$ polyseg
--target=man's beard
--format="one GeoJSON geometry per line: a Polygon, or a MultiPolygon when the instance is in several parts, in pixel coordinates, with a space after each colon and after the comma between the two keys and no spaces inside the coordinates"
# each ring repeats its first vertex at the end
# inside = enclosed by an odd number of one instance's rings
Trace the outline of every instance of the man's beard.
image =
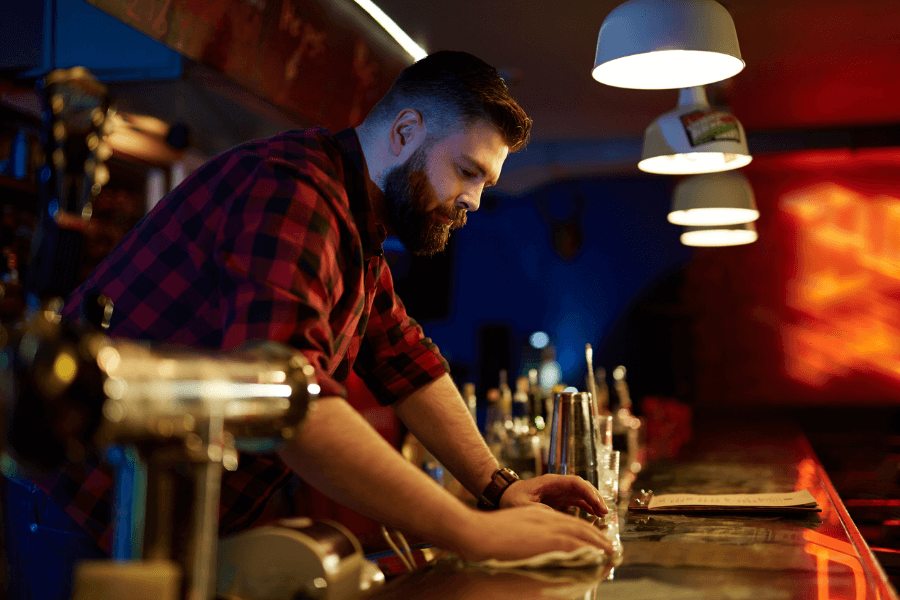
{"type": "Polygon", "coordinates": [[[462,227],[466,222],[466,209],[454,207],[449,209],[439,205],[430,211],[426,208],[437,196],[427,176],[427,145],[423,145],[414,152],[406,162],[389,170],[384,179],[385,210],[387,219],[394,233],[411,253],[424,256],[431,256],[443,250],[447,245],[451,229],[462,227]],[[434,218],[436,213],[444,215],[450,219],[449,227],[434,218]]]}

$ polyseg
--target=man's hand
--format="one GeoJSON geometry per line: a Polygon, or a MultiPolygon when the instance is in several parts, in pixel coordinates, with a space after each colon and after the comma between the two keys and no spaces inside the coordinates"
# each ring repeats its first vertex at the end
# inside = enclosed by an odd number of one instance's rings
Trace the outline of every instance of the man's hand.
{"type": "Polygon", "coordinates": [[[530,479],[518,481],[510,485],[501,496],[500,507],[505,508],[517,506],[528,506],[538,502],[558,509],[562,509],[570,506],[580,508],[589,513],[599,516],[607,513],[608,509],[596,488],[586,481],[578,476],[548,474],[530,479]]]}
{"type": "Polygon", "coordinates": [[[503,494],[501,505],[524,495],[523,507],[484,512],[468,507],[407,461],[392,447],[342,398],[326,397],[318,400],[304,427],[279,453],[283,461],[308,482],[343,504],[384,524],[430,541],[439,547],[454,551],[469,560],[525,558],[551,551],[572,551],[589,544],[611,552],[611,543],[597,526],[539,503],[542,499],[560,506],[578,505],[578,498],[597,515],[606,511],[594,488],[576,477],[552,475],[514,483],[503,494]]]}
{"type": "Polygon", "coordinates": [[[488,512],[474,511],[466,526],[461,528],[461,536],[455,549],[465,560],[476,561],[492,558],[511,560],[526,558],[553,551],[573,551],[588,545],[597,547],[612,554],[612,544],[597,526],[586,520],[552,510],[543,504],[532,505],[488,512]]]}

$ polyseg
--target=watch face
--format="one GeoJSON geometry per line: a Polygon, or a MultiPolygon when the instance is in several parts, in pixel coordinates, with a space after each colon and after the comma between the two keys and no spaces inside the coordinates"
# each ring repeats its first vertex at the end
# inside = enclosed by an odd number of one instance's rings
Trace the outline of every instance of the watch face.
{"type": "Polygon", "coordinates": [[[501,477],[508,483],[510,483],[519,479],[518,475],[512,470],[508,468],[503,468],[496,473],[501,477]]]}

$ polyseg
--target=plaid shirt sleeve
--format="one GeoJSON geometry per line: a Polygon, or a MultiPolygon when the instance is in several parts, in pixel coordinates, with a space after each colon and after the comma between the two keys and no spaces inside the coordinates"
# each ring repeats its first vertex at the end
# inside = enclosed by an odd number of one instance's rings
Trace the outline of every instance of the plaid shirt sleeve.
{"type": "Polygon", "coordinates": [[[380,404],[388,405],[406,396],[415,390],[449,371],[449,366],[430,338],[425,337],[419,324],[408,315],[400,298],[395,294],[390,270],[384,265],[380,275],[362,344],[353,369],[361,377],[380,404]]]}
{"type": "Polygon", "coordinates": [[[222,348],[233,348],[248,340],[265,339],[285,343],[301,351],[316,369],[316,377],[324,395],[345,395],[345,389],[329,375],[337,340],[328,320],[341,293],[343,262],[340,245],[341,224],[329,201],[331,193],[322,190],[320,183],[300,174],[292,165],[272,160],[260,162],[248,179],[253,182],[250,188],[230,201],[230,206],[223,207],[228,214],[218,232],[217,243],[222,295],[222,348]]]}

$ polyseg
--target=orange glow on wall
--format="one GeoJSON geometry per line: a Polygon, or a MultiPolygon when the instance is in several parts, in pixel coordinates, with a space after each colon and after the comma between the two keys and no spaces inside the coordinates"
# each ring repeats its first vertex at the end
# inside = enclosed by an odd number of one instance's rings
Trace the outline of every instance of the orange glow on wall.
{"type": "Polygon", "coordinates": [[[873,405],[896,405],[900,396],[900,159],[899,148],[843,149],[761,155],[743,170],[751,183],[760,211],[758,243],[742,247],[698,250],[685,273],[683,303],[691,315],[693,401],[699,405],[873,405]]]}
{"type": "Polygon", "coordinates": [[[801,324],[785,326],[782,331],[787,375],[809,384],[820,386],[833,377],[845,376],[854,371],[877,372],[900,382],[900,363],[896,350],[900,345],[900,315],[896,308],[896,295],[900,289],[900,194],[865,194],[835,182],[820,182],[786,194],[779,199],[779,209],[796,225],[796,272],[788,282],[785,292],[785,304],[807,317],[801,324]]]}

